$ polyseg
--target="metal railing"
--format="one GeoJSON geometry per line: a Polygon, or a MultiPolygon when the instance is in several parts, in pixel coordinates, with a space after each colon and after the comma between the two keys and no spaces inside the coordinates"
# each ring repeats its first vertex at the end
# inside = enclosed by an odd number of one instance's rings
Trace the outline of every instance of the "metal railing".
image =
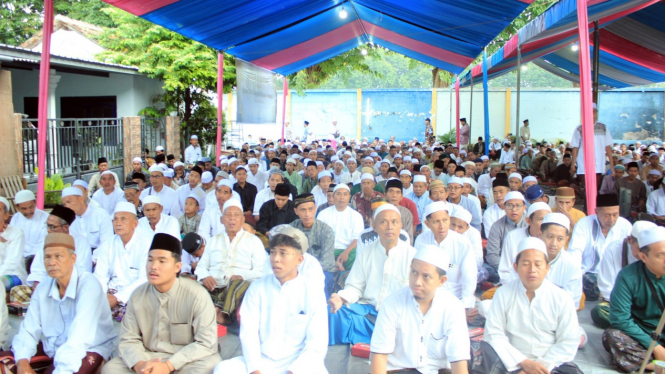
{"type": "Polygon", "coordinates": [[[156,147],[161,145],[168,152],[166,153],[173,151],[167,149],[166,138],[166,133],[165,118],[149,118],[141,117],[141,151],[144,152],[147,148],[150,154],[154,156],[156,147]]]}
{"type": "MultiPolygon", "coordinates": [[[[48,119],[46,154],[46,175],[60,174],[64,177],[75,177],[80,179],[82,175],[96,172],[98,159],[106,156],[111,167],[123,164],[123,124],[121,118],[91,118],[89,119],[48,119]]],[[[37,155],[41,150],[37,150],[37,119],[24,119],[22,123],[23,167],[24,176],[30,181],[36,179],[37,155]]]]}

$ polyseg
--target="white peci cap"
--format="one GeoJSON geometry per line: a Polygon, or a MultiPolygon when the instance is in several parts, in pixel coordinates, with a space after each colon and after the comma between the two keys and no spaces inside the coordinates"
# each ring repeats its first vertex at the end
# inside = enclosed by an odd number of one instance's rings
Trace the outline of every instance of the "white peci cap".
{"type": "Polygon", "coordinates": [[[146,196],[142,199],[141,200],[144,206],[145,205],[153,203],[154,203],[162,206],[160,197],[156,195],[149,195],[147,196],[146,196]]]}
{"type": "Polygon", "coordinates": [[[401,218],[401,214],[397,208],[393,205],[389,203],[388,204],[384,204],[378,207],[375,211],[373,215],[373,219],[376,220],[377,216],[382,212],[389,210],[391,210],[397,212],[400,216],[401,218]]]}
{"type": "Polygon", "coordinates": [[[36,200],[36,198],[33,192],[29,190],[21,190],[15,194],[14,200],[15,204],[19,204],[27,202],[36,200]]]}
{"type": "Polygon", "coordinates": [[[124,201],[117,203],[114,210],[114,216],[116,213],[125,212],[130,213],[136,215],[137,213],[136,209],[134,205],[134,204],[124,201]]]}
{"type": "Polygon", "coordinates": [[[547,258],[547,252],[545,244],[541,239],[534,237],[526,237],[519,242],[518,247],[518,254],[525,250],[531,250],[529,249],[537,250],[543,253],[547,258]]]}
{"type": "Polygon", "coordinates": [[[447,272],[450,265],[450,261],[448,253],[440,248],[436,246],[432,245],[424,245],[419,247],[413,259],[422,261],[432,265],[442,270],[447,272]]]}

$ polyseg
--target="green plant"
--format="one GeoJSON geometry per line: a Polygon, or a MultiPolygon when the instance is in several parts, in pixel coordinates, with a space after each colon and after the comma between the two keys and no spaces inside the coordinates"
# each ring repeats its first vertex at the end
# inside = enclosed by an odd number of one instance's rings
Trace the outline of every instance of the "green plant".
{"type": "MultiPolygon", "coordinates": [[[[71,186],[71,183],[64,184],[61,174],[54,174],[50,177],[45,177],[45,183],[44,187],[45,193],[45,201],[44,199],[46,205],[53,205],[61,203],[61,191],[65,188],[71,186]]],[[[39,169],[35,168],[35,174],[39,175],[38,174],[38,170],[39,169]]]]}
{"type": "Polygon", "coordinates": [[[456,141],[456,129],[451,129],[449,132],[444,134],[437,137],[439,143],[449,143],[447,142],[455,143],[456,141]]]}

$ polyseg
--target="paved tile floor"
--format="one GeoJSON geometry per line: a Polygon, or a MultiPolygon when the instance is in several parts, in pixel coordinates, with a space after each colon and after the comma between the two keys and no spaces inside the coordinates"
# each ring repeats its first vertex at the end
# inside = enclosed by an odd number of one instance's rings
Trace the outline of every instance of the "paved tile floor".
{"type": "MultiPolygon", "coordinates": [[[[602,331],[593,325],[589,313],[596,303],[587,302],[584,310],[578,313],[580,323],[587,333],[589,340],[587,344],[583,349],[579,350],[575,361],[585,374],[598,374],[617,373],[612,367],[609,354],[604,350],[601,340],[602,331]]],[[[351,356],[349,345],[329,346],[325,364],[330,374],[362,374],[369,373],[369,361],[351,356]]],[[[238,325],[229,326],[227,335],[219,339],[220,350],[223,360],[241,355],[242,353],[238,336],[238,325]]],[[[23,318],[10,315],[9,322],[12,329],[11,338],[15,334],[23,318]]],[[[120,330],[120,324],[115,322],[116,332],[120,330]]]]}

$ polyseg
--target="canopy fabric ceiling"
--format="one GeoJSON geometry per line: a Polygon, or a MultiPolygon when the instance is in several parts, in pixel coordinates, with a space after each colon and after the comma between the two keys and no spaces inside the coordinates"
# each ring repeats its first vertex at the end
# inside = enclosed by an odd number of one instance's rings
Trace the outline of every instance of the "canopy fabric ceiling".
{"type": "Polygon", "coordinates": [[[110,4],[214,48],[283,75],[291,74],[341,54],[366,43],[373,43],[409,57],[457,74],[461,73],[481,52],[484,46],[492,40],[534,0],[320,0],[103,0],[110,4]],[[339,16],[342,9],[349,15],[344,19],[339,16]]]}
{"type": "MultiPolygon", "coordinates": [[[[593,44],[593,21],[598,19],[600,29],[600,64],[599,79],[601,84],[611,87],[625,87],[663,81],[665,69],[665,44],[665,25],[656,18],[665,16],[665,5],[659,0],[608,0],[606,1],[591,1],[588,10],[589,17],[590,43],[593,44]]],[[[515,37],[496,53],[488,59],[488,77],[492,79],[512,71],[517,67],[517,46],[519,42],[523,64],[531,61],[551,72],[570,80],[579,79],[565,72],[554,70],[559,66],[571,73],[579,74],[578,54],[569,48],[565,48],[578,40],[577,27],[576,0],[562,0],[519,31],[515,37]]],[[[460,79],[462,87],[470,85],[472,75],[475,83],[482,74],[482,66],[478,65],[467,71],[460,79]]]]}

